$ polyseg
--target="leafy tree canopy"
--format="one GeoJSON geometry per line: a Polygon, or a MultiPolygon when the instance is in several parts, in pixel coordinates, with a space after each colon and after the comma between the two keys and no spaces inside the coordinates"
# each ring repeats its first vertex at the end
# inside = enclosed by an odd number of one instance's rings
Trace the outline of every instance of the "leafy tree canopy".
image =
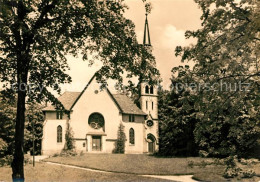
{"type": "MultiPolygon", "coordinates": [[[[134,24],[123,16],[126,7],[123,0],[114,1],[80,0],[0,0],[0,81],[5,83],[5,86],[15,85],[18,94],[17,101],[17,107],[15,131],[15,148],[14,159],[12,164],[13,172],[13,179],[24,180],[23,165],[23,154],[25,111],[26,95],[29,102],[34,101],[51,100],[58,108],[63,108],[62,104],[51,94],[47,88],[60,92],[59,84],[67,83],[71,82],[71,77],[64,72],[69,69],[66,57],[69,54],[75,56],[82,55],[83,60],[89,61],[90,65],[96,60],[102,61],[103,65],[97,74],[98,80],[104,83],[106,78],[118,79],[122,83],[122,76],[125,72],[127,77],[137,76],[141,76],[145,79],[149,79],[153,75],[158,75],[158,71],[155,67],[155,61],[150,50],[139,44],[136,39],[134,28],[134,24]],[[33,85],[34,90],[28,89],[28,84],[33,85]]],[[[14,89],[7,89],[4,91],[10,95],[14,94],[14,89]]]]}
{"type": "Polygon", "coordinates": [[[227,0],[195,0],[203,12],[201,17],[202,21],[202,28],[197,31],[186,31],[186,38],[193,37],[197,39],[197,43],[188,47],[176,47],[176,55],[182,56],[182,61],[194,61],[195,65],[189,74],[196,86],[189,85],[190,89],[192,86],[197,96],[194,107],[196,111],[197,118],[201,121],[197,126],[195,130],[195,138],[201,147],[212,155],[228,155],[236,153],[240,155],[244,154],[255,145],[260,133],[259,124],[260,109],[259,100],[260,91],[259,88],[259,78],[260,74],[259,67],[260,39],[259,35],[260,25],[259,1],[255,0],[243,0],[239,1],[227,0]]]}
{"type": "Polygon", "coordinates": [[[41,85],[46,86],[41,94],[39,89],[29,93],[30,99],[42,100],[46,96],[53,101],[52,95],[45,88],[49,87],[59,92],[60,88],[58,84],[71,82],[71,77],[64,72],[69,68],[65,55],[71,54],[75,56],[82,55],[83,60],[87,60],[91,64],[96,60],[102,61],[103,66],[97,74],[99,80],[105,81],[108,77],[122,81],[122,74],[126,72],[128,77],[144,75],[149,76],[158,74],[158,71],[154,68],[155,64],[154,58],[149,51],[137,42],[133,24],[131,20],[124,18],[123,14],[126,8],[122,1],[100,1],[92,0],[88,1],[82,0],[70,0],[60,1],[56,0],[30,1],[13,1],[1,0],[0,23],[0,39],[1,43],[0,48],[1,54],[0,61],[0,78],[2,82],[7,82],[12,84],[18,82],[17,74],[24,78],[23,82],[28,80],[29,84],[41,85]],[[142,59],[145,59],[147,64],[141,66],[142,59]]]}

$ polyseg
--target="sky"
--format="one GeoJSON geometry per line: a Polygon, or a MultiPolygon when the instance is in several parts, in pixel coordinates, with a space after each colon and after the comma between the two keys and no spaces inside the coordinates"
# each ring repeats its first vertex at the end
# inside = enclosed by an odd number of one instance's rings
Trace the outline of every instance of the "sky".
{"type": "MultiPolygon", "coordinates": [[[[163,82],[163,86],[165,89],[169,88],[171,73],[171,69],[175,66],[181,65],[180,57],[175,57],[174,49],[177,45],[186,46],[196,41],[194,40],[185,40],[184,34],[186,30],[197,30],[201,25],[200,17],[202,13],[195,2],[192,0],[146,0],[152,3],[152,10],[148,17],[149,26],[151,41],[153,48],[153,53],[156,59],[157,67],[159,69],[163,82]]],[[[72,78],[72,84],[62,86],[62,91],[81,91],[92,76],[100,68],[100,64],[96,63],[90,67],[88,67],[88,63],[83,61],[79,58],[68,57],[68,62],[71,69],[67,72],[72,78]]],[[[129,8],[125,13],[125,17],[132,20],[136,26],[135,29],[139,43],[142,43],[143,37],[145,17],[145,10],[143,0],[126,0],[125,2],[129,8]]],[[[109,88],[114,87],[109,84],[109,88]]]]}

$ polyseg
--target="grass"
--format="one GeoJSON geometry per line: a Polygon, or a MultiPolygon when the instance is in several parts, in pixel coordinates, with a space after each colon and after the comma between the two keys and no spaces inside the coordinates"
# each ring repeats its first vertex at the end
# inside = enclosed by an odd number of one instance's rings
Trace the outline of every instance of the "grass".
{"type": "MultiPolygon", "coordinates": [[[[119,174],[110,174],[95,172],[85,171],[80,169],[76,169],[48,164],[39,162],[41,163],[36,163],[36,166],[34,167],[30,164],[25,165],[25,180],[28,182],[49,182],[53,181],[58,182],[72,182],[79,181],[77,182],[89,181],[93,182],[98,181],[148,181],[154,182],[161,181],[163,182],[168,180],[166,180],[153,178],[143,177],[135,175],[119,174]]],[[[0,180],[1,182],[12,181],[11,176],[12,172],[10,167],[0,167],[0,180]]]]}
{"type": "MultiPolygon", "coordinates": [[[[225,165],[220,165],[214,164],[214,159],[210,158],[189,157],[187,158],[158,158],[153,156],[133,154],[88,154],[90,153],[79,156],[69,157],[53,157],[45,160],[47,161],[73,165],[77,166],[103,170],[106,171],[126,173],[133,174],[168,175],[176,175],[193,174],[195,179],[205,181],[228,181],[222,176],[225,169],[225,165]],[[190,163],[197,164],[205,164],[203,165],[190,165],[190,163]],[[209,165],[207,164],[212,163],[209,165]]],[[[249,166],[248,169],[254,169],[258,175],[260,172],[260,164],[258,163],[257,165],[249,166]]],[[[242,181],[259,181],[260,177],[255,177],[253,178],[239,180],[242,181]]]]}
{"type": "Polygon", "coordinates": [[[153,156],[144,155],[140,154],[85,154],[81,156],[61,157],[54,157],[45,160],[47,161],[54,162],[66,164],[71,164],[76,166],[92,168],[93,169],[99,169],[107,171],[128,173],[135,174],[142,174],[161,175],[192,174],[200,170],[196,167],[191,168],[187,166],[189,160],[198,161],[201,159],[196,157],[188,158],[157,158],[153,156]]]}

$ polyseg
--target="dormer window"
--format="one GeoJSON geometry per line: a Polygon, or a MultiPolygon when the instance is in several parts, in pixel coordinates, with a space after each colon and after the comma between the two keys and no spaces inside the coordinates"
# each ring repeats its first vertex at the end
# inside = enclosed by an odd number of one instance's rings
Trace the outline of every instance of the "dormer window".
{"type": "Polygon", "coordinates": [[[62,119],[63,117],[63,112],[61,111],[57,111],[56,114],[56,119],[62,119]]]}

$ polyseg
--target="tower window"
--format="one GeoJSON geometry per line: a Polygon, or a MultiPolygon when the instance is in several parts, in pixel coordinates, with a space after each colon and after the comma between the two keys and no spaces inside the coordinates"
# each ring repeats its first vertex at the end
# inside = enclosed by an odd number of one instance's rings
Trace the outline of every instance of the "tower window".
{"type": "Polygon", "coordinates": [[[133,144],[131,145],[135,144],[135,136],[134,129],[132,128],[130,128],[129,133],[129,140],[130,144],[133,144]]]}
{"type": "Polygon", "coordinates": [[[146,110],[148,110],[148,101],[146,101],[146,110]]]}
{"type": "Polygon", "coordinates": [[[154,89],[152,85],[150,88],[150,94],[153,94],[154,93],[154,89]]]}
{"type": "Polygon", "coordinates": [[[154,107],[154,103],[152,101],[152,111],[154,107]]]}
{"type": "Polygon", "coordinates": [[[145,87],[145,93],[148,94],[149,94],[149,86],[147,84],[145,87]]]}
{"type": "Polygon", "coordinates": [[[62,143],[62,127],[59,125],[57,128],[57,143],[62,143]]]}

